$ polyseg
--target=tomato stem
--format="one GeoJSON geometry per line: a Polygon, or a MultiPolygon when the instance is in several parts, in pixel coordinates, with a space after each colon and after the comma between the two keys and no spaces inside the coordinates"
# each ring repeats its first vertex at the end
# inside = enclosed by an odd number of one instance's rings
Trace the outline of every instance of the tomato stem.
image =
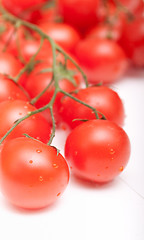
{"type": "Polygon", "coordinates": [[[41,49],[43,45],[44,39],[42,36],[40,43],[40,45],[36,53],[32,56],[27,64],[22,68],[18,74],[13,80],[16,82],[18,82],[21,76],[26,72],[30,70],[31,70],[31,69],[34,64],[36,56],[37,56],[41,49]]]}
{"type": "MultiPolygon", "coordinates": [[[[37,51],[31,58],[27,64],[21,70],[18,74],[13,80],[17,83],[20,78],[22,74],[29,70],[30,70],[31,66],[35,63],[35,59],[42,47],[45,39],[49,41],[50,45],[51,45],[53,58],[52,73],[53,73],[51,81],[48,85],[39,95],[32,99],[31,104],[33,104],[45,93],[52,83],[54,83],[55,90],[53,95],[49,103],[45,105],[45,106],[28,113],[27,115],[17,120],[9,131],[1,138],[0,143],[1,144],[6,138],[14,129],[18,125],[23,121],[35,114],[45,111],[47,109],[49,109],[51,114],[53,129],[52,127],[52,131],[48,145],[52,145],[51,144],[55,135],[56,125],[53,110],[53,106],[58,92],[60,92],[83,105],[91,109],[95,115],[96,119],[100,119],[99,116],[98,111],[93,107],[78,99],[69,93],[61,89],[59,85],[59,81],[62,76],[61,77],[58,70],[57,72],[56,51],[61,52],[65,59],[65,63],[64,66],[66,70],[66,66],[67,60],[70,60],[75,66],[82,75],[85,82],[86,87],[88,87],[87,77],[83,71],[77,63],[59,46],[47,35],[38,28],[37,26],[30,23],[22,20],[12,15],[5,10],[1,4],[0,7],[0,11],[2,14],[5,20],[9,21],[14,24],[16,25],[17,21],[20,25],[22,25],[38,33],[41,37],[40,45],[38,50],[37,51]]],[[[104,115],[100,113],[103,119],[106,119],[104,115]]]]}

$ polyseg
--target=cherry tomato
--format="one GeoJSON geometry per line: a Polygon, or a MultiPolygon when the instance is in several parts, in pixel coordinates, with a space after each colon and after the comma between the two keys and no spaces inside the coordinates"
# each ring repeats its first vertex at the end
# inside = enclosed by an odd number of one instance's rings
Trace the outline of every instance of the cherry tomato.
{"type": "MultiPolygon", "coordinates": [[[[36,54],[39,49],[40,45],[40,41],[33,39],[23,39],[20,43],[21,50],[20,51],[21,56],[27,63],[33,55],[36,54]]],[[[43,61],[47,59],[51,56],[52,59],[52,54],[51,47],[48,41],[44,41],[43,46],[42,45],[41,49],[37,55],[35,59],[37,60],[41,60],[43,61]]],[[[17,53],[17,57],[19,55],[18,51],[17,53]]]]}
{"type": "Polygon", "coordinates": [[[7,10],[11,10],[11,12],[15,11],[22,10],[32,7],[38,4],[42,4],[42,3],[47,1],[45,0],[24,0],[26,1],[22,0],[21,1],[17,0],[2,0],[3,5],[7,8],[9,9],[7,10]]]}
{"type": "Polygon", "coordinates": [[[105,83],[109,83],[114,82],[120,78],[125,72],[127,68],[128,63],[124,52],[120,46],[115,42],[110,40],[104,39],[86,39],[78,43],[76,50],[76,56],[81,66],[87,75],[89,82],[93,83],[93,84],[101,82],[105,83]]]}
{"type": "Polygon", "coordinates": [[[80,38],[79,34],[78,33],[74,28],[67,24],[61,23],[43,23],[38,26],[49,36],[57,43],[63,48],[67,51],[72,52],[75,47],[75,45],[79,42],[80,38]]]}
{"type": "Polygon", "coordinates": [[[32,209],[36,209],[45,207],[51,204],[56,201],[65,189],[68,183],[69,179],[69,170],[67,164],[65,160],[60,153],[57,156],[57,151],[54,147],[48,146],[43,143],[42,142],[27,138],[17,138],[5,143],[1,153],[0,169],[1,181],[1,188],[4,195],[11,203],[19,207],[23,208],[32,209]]]}
{"type": "Polygon", "coordinates": [[[121,44],[128,56],[136,66],[138,66],[143,67],[144,65],[144,27],[144,17],[140,17],[142,18],[138,18],[126,25],[125,26],[120,43],[122,43],[121,44]],[[132,30],[135,29],[135,31],[132,30]]]}
{"type": "Polygon", "coordinates": [[[65,22],[66,22],[81,30],[81,31],[85,31],[93,26],[97,23],[97,13],[100,3],[100,1],[98,0],[59,0],[57,1],[58,5],[58,9],[60,13],[63,17],[65,22]]]}
{"type": "Polygon", "coordinates": [[[0,102],[7,100],[13,100],[18,99],[26,101],[30,100],[29,99],[29,97],[27,93],[23,90],[12,80],[1,74],[0,75],[0,102]]]}
{"type": "MultiPolygon", "coordinates": [[[[52,78],[52,72],[42,73],[38,72],[37,73],[35,69],[35,73],[36,74],[32,73],[27,80],[25,87],[26,90],[29,94],[31,98],[33,98],[37,96],[40,93],[49,85],[52,78]]],[[[80,79],[79,75],[75,74],[74,77],[75,84],[71,82],[67,79],[66,78],[62,79],[60,79],[59,84],[60,88],[65,91],[67,92],[71,92],[78,88],[79,87],[80,79]]],[[[44,106],[49,103],[54,93],[55,87],[53,82],[50,87],[47,90],[39,99],[35,104],[36,107],[39,108],[44,106]]],[[[57,123],[59,122],[60,124],[59,113],[58,115],[59,109],[58,111],[59,103],[60,102],[63,95],[63,94],[59,92],[56,97],[54,105],[54,109],[55,119],[57,123]]],[[[44,115],[48,120],[51,123],[50,111],[49,110],[45,110],[43,113],[44,115]]],[[[68,69],[73,71],[75,70],[74,66],[73,68],[68,66],[68,69]]],[[[45,65],[45,69],[48,68],[47,64],[41,64],[44,68],[44,65],[45,65]]]]}
{"type": "Polygon", "coordinates": [[[66,160],[68,160],[74,174],[84,179],[97,182],[105,182],[109,181],[113,179],[121,173],[124,169],[129,159],[130,153],[130,144],[129,139],[125,131],[114,123],[106,120],[91,120],[82,124],[74,129],[70,134],[67,139],[65,147],[65,154],[66,160]]]}
{"type": "MultiPolygon", "coordinates": [[[[5,101],[0,103],[0,138],[2,138],[8,131],[13,125],[15,121],[23,117],[29,113],[29,112],[34,111],[37,109],[26,101],[18,100],[12,100],[10,101],[5,101]]],[[[28,118],[22,122],[10,133],[6,139],[7,140],[14,138],[23,136],[24,132],[25,133],[45,143],[47,143],[48,142],[50,138],[51,128],[47,120],[39,113],[37,114],[32,116],[28,118]]]]}
{"type": "Polygon", "coordinates": [[[15,58],[10,54],[8,53],[1,53],[0,56],[0,73],[3,74],[10,75],[8,76],[14,77],[18,74],[22,67],[21,63],[15,58]]]}
{"type": "MultiPolygon", "coordinates": [[[[116,123],[119,125],[123,125],[124,121],[124,117],[125,117],[123,104],[120,98],[116,92],[109,88],[104,86],[99,86],[97,87],[91,87],[84,89],[79,90],[77,93],[72,94],[73,96],[82,101],[93,107],[98,111],[102,113],[107,119],[116,123]]],[[[72,128],[74,128],[79,125],[82,124],[82,121],[72,121],[75,119],[81,119],[88,120],[95,119],[96,117],[92,110],[85,106],[68,97],[63,97],[61,100],[59,107],[59,114],[62,118],[64,122],[65,122],[72,128]]],[[[98,114],[101,119],[102,115],[98,114]]]]}

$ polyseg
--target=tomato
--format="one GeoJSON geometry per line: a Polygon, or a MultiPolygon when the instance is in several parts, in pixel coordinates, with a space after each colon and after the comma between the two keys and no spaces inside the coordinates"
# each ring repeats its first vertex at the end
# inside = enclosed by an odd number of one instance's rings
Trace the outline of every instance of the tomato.
{"type": "Polygon", "coordinates": [[[98,25],[90,30],[87,34],[86,37],[88,38],[95,39],[99,38],[97,39],[109,39],[117,41],[120,39],[121,35],[121,33],[119,29],[115,27],[111,27],[110,25],[102,24],[103,25],[98,25]]]}
{"type": "Polygon", "coordinates": [[[80,38],[79,34],[74,28],[67,24],[61,23],[42,23],[38,26],[49,36],[57,43],[63,48],[67,51],[70,52],[74,50],[76,44],[79,42],[80,38]]]}
{"type": "Polygon", "coordinates": [[[99,82],[108,83],[114,82],[120,78],[125,72],[127,68],[128,63],[124,52],[120,46],[115,42],[110,40],[104,39],[86,39],[78,43],[76,50],[76,56],[81,66],[87,75],[89,82],[93,83],[94,84],[99,82]]]}
{"type": "Polygon", "coordinates": [[[85,31],[96,24],[97,22],[97,11],[99,7],[100,3],[100,1],[98,0],[59,0],[57,1],[58,5],[58,8],[59,12],[63,17],[65,22],[66,22],[81,30],[81,31],[85,31]]]}
{"type": "MultiPolygon", "coordinates": [[[[124,117],[125,117],[123,104],[120,98],[116,92],[109,88],[104,86],[100,86],[96,87],[91,87],[84,89],[79,90],[77,93],[71,94],[75,97],[93,107],[98,111],[105,115],[107,119],[116,123],[119,125],[123,125],[124,121],[124,117]]],[[[64,122],[65,122],[72,128],[74,128],[79,125],[82,124],[82,121],[72,121],[75,119],[82,119],[86,120],[95,119],[96,117],[92,110],[85,106],[68,97],[63,97],[61,100],[59,107],[59,114],[62,118],[64,122]]],[[[99,113],[99,117],[101,118],[102,117],[99,113]]]]}
{"type": "Polygon", "coordinates": [[[15,58],[10,54],[8,53],[1,53],[0,56],[0,73],[3,74],[10,75],[8,76],[14,77],[18,74],[22,67],[21,63],[15,58]]]}
{"type": "Polygon", "coordinates": [[[8,78],[1,74],[0,75],[0,102],[7,100],[13,100],[18,99],[26,101],[30,100],[29,99],[28,94],[23,90],[12,80],[8,78]]]}
{"type": "Polygon", "coordinates": [[[1,188],[4,195],[11,203],[17,206],[22,208],[33,209],[37,209],[45,207],[51,204],[56,201],[65,189],[68,183],[69,179],[69,170],[67,164],[65,160],[60,153],[57,156],[57,151],[54,147],[46,145],[42,142],[27,138],[16,138],[6,143],[3,148],[1,154],[0,168],[1,182],[1,188]]]}
{"type": "Polygon", "coordinates": [[[49,22],[56,22],[54,21],[58,18],[56,17],[61,17],[59,16],[58,15],[56,8],[53,6],[50,7],[45,9],[41,9],[41,16],[38,20],[38,24],[49,22]]]}
{"type": "Polygon", "coordinates": [[[137,18],[133,21],[126,25],[125,26],[120,43],[122,43],[121,44],[128,56],[136,66],[138,66],[143,67],[144,65],[144,27],[144,17],[139,17],[141,18],[137,18]],[[132,30],[135,29],[135,31],[132,30]]]}
{"type": "MultiPolygon", "coordinates": [[[[23,58],[27,63],[33,55],[36,54],[36,53],[39,49],[40,45],[40,41],[33,39],[24,39],[20,42],[20,46],[21,48],[20,53],[23,58]]],[[[47,59],[51,56],[52,59],[52,54],[51,47],[48,41],[46,40],[45,40],[42,47],[41,48],[41,49],[37,55],[35,59],[37,60],[41,60],[43,61],[47,59]]],[[[17,55],[18,57],[18,53],[17,51],[17,55]]]]}
{"type": "Polygon", "coordinates": [[[130,154],[130,142],[128,137],[124,130],[114,123],[110,121],[104,120],[91,120],[82,124],[74,129],[70,134],[67,139],[65,147],[65,154],[66,160],[68,160],[74,174],[84,179],[97,182],[105,182],[113,180],[117,176],[122,172],[127,164],[130,154]]]}
{"type": "MultiPolygon", "coordinates": [[[[34,69],[35,74],[33,73],[31,74],[27,80],[25,87],[26,90],[29,94],[31,98],[34,98],[35,97],[45,89],[49,84],[52,78],[52,72],[43,73],[37,72],[34,69]]],[[[67,79],[65,78],[59,80],[59,85],[61,89],[67,92],[71,92],[78,88],[79,87],[80,79],[79,75],[76,74],[76,72],[74,76],[75,82],[76,85],[75,85],[67,79]]],[[[44,106],[49,103],[54,93],[55,88],[54,83],[47,89],[47,90],[39,99],[35,104],[36,107],[39,108],[44,106]]],[[[58,111],[59,103],[61,99],[63,96],[63,94],[59,92],[60,93],[57,93],[56,99],[54,105],[54,109],[55,119],[57,123],[60,122],[58,111]]],[[[44,115],[48,120],[51,124],[51,119],[49,110],[45,110],[44,113],[44,115]]],[[[48,68],[47,64],[45,64],[43,63],[42,65],[45,69],[48,68]]],[[[73,68],[68,66],[68,69],[71,70],[75,71],[75,70],[74,66],[73,68]]],[[[39,69],[39,68],[40,67],[36,68],[39,69]]]]}
{"type": "Polygon", "coordinates": [[[14,7],[15,7],[15,11],[18,10],[16,11],[20,10],[18,11],[22,10],[32,7],[38,4],[42,4],[42,3],[47,1],[45,0],[24,0],[26,1],[22,0],[21,1],[17,0],[2,0],[2,4],[7,8],[13,12],[14,11],[14,7]]]}
{"type": "MultiPolygon", "coordinates": [[[[0,138],[2,138],[8,131],[13,125],[15,121],[23,117],[29,113],[29,112],[34,111],[37,109],[26,101],[18,100],[12,100],[10,101],[5,101],[0,103],[0,138]]],[[[7,140],[14,138],[23,136],[24,132],[25,133],[45,143],[47,143],[48,142],[50,138],[51,128],[49,124],[45,118],[39,113],[37,114],[32,116],[28,118],[22,122],[10,133],[6,139],[7,140]]]]}

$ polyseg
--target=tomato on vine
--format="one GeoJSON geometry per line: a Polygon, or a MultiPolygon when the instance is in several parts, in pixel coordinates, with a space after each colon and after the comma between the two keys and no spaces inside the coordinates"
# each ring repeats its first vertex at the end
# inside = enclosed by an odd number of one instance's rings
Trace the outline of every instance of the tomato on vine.
{"type": "Polygon", "coordinates": [[[65,148],[65,156],[69,163],[71,167],[74,174],[80,178],[96,182],[105,182],[113,180],[117,176],[123,171],[127,164],[129,159],[130,153],[130,144],[129,139],[127,135],[123,129],[114,123],[110,121],[104,120],[90,120],[80,125],[73,130],[68,137],[66,141],[65,148]]]}
{"type": "MultiPolygon", "coordinates": [[[[5,101],[0,103],[0,139],[11,129],[16,121],[21,118],[25,116],[31,112],[36,110],[37,109],[28,102],[29,101],[15,100],[8,100],[10,101],[5,101]]],[[[7,136],[6,141],[17,137],[21,137],[25,133],[31,136],[32,137],[37,139],[45,143],[49,142],[51,132],[51,128],[48,122],[40,113],[33,115],[23,121],[7,136]]]]}
{"type": "MultiPolygon", "coordinates": [[[[93,87],[95,86],[87,88],[78,90],[77,92],[72,94],[72,96],[73,96],[85,103],[93,107],[98,111],[100,112],[99,115],[98,113],[100,119],[102,117],[101,112],[106,118],[107,119],[116,123],[121,126],[123,125],[124,121],[125,114],[124,111],[124,107],[122,101],[117,93],[111,89],[105,86],[101,86],[93,87]]],[[[92,110],[78,102],[70,98],[65,96],[66,97],[63,97],[59,103],[58,107],[59,111],[59,114],[64,122],[66,122],[70,128],[74,128],[79,125],[82,124],[83,120],[91,120],[96,118],[95,114],[92,110]],[[80,119],[82,120],[77,120],[80,119]],[[77,121],[72,121],[75,120],[77,121]]]]}
{"type": "Polygon", "coordinates": [[[0,74],[0,102],[8,100],[14,100],[18,99],[20,100],[29,101],[29,97],[26,91],[25,91],[18,86],[15,82],[4,75],[0,74]]]}
{"type": "MultiPolygon", "coordinates": [[[[55,89],[54,80],[51,84],[52,77],[53,75],[52,70],[47,72],[42,72],[45,68],[45,70],[49,68],[47,63],[43,63],[39,65],[38,65],[29,77],[24,87],[29,94],[32,99],[39,95],[48,85],[50,85],[49,87],[41,97],[34,103],[37,108],[43,107],[44,106],[49,103],[54,93],[55,89]]],[[[80,75],[79,76],[75,70],[76,70],[73,65],[68,63],[68,67],[65,73],[65,77],[61,78],[61,71],[63,71],[63,75],[65,70],[62,64],[61,66],[61,63],[57,69],[58,72],[59,70],[59,78],[60,76],[59,83],[59,87],[63,90],[67,92],[72,92],[80,87],[79,86],[81,80],[80,75]]],[[[55,119],[57,123],[60,123],[60,119],[59,110],[60,101],[64,95],[62,93],[58,92],[55,100],[54,107],[54,111],[55,119]]],[[[48,109],[43,112],[43,113],[47,120],[51,123],[51,118],[49,109],[48,109]]],[[[50,67],[51,69],[51,64],[50,67]]]]}
{"type": "Polygon", "coordinates": [[[76,56],[82,68],[85,72],[87,74],[88,80],[90,83],[95,84],[100,82],[105,83],[109,83],[114,82],[123,76],[128,66],[128,62],[125,54],[123,50],[116,42],[106,39],[86,39],[80,42],[79,42],[76,48],[76,56]]]}
{"type": "Polygon", "coordinates": [[[59,198],[65,189],[68,183],[69,179],[69,171],[68,166],[65,160],[60,153],[57,153],[57,149],[51,146],[49,146],[39,141],[28,138],[21,137],[23,138],[16,138],[5,143],[1,153],[0,160],[0,173],[1,179],[0,183],[2,192],[8,201],[17,206],[22,208],[33,209],[37,209],[45,207],[51,204],[59,198]]]}
{"type": "Polygon", "coordinates": [[[47,22],[39,24],[40,29],[41,29],[49,36],[58,44],[67,51],[69,52],[73,52],[74,49],[76,44],[78,43],[80,39],[80,35],[79,34],[73,27],[67,24],[63,23],[51,23],[53,22],[45,23],[47,22]]]}
{"type": "Polygon", "coordinates": [[[77,28],[83,32],[88,31],[86,30],[90,28],[93,26],[97,23],[97,12],[100,5],[100,0],[72,0],[74,1],[66,0],[57,0],[58,6],[59,13],[63,16],[65,22],[66,22],[77,28]]]}

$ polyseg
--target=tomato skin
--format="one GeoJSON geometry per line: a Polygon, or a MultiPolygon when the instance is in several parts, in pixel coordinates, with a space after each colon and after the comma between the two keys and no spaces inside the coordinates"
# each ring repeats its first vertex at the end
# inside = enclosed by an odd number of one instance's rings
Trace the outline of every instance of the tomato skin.
{"type": "Polygon", "coordinates": [[[64,49],[69,52],[72,52],[74,49],[76,44],[79,42],[80,38],[79,34],[74,28],[67,24],[61,23],[41,23],[39,26],[42,30],[64,49]]]}
{"type": "MultiPolygon", "coordinates": [[[[45,143],[47,143],[48,142],[50,138],[51,128],[47,120],[39,113],[35,115],[30,117],[19,124],[8,136],[5,140],[6,141],[14,138],[23,136],[24,133],[26,133],[32,137],[33,137],[45,143]]],[[[26,101],[18,100],[12,100],[10,101],[5,101],[0,103],[0,138],[2,138],[13,125],[15,121],[23,117],[29,113],[30,112],[36,110],[36,108],[27,102],[26,101]]]]}
{"type": "Polygon", "coordinates": [[[48,146],[39,141],[27,138],[17,138],[5,143],[1,153],[0,170],[1,180],[0,182],[2,191],[5,197],[13,204],[17,206],[22,208],[33,209],[37,209],[45,207],[53,203],[65,189],[68,183],[69,179],[69,171],[68,166],[65,160],[59,152],[57,157],[57,151],[54,147],[48,146]]]}
{"type": "MultiPolygon", "coordinates": [[[[52,72],[44,73],[40,73],[36,72],[35,74],[32,73],[27,80],[25,87],[26,90],[29,94],[31,98],[34,98],[46,88],[50,82],[52,78],[52,72]]],[[[39,108],[44,106],[49,103],[54,93],[55,88],[53,83],[47,90],[39,99],[35,104],[36,107],[39,108]]],[[[67,92],[71,92],[78,88],[79,86],[80,81],[80,77],[78,76],[74,76],[77,86],[73,85],[70,81],[66,79],[62,79],[59,81],[59,85],[61,89],[67,92]]],[[[59,110],[58,110],[60,103],[61,100],[64,95],[63,94],[59,92],[56,97],[54,105],[54,111],[55,119],[58,125],[58,121],[60,124],[60,115],[58,114],[59,110]]],[[[49,109],[43,112],[44,115],[49,122],[50,124],[51,122],[51,117],[49,109]]],[[[47,68],[47,67],[48,66],[44,67],[47,68]]]]}
{"type": "MultiPolygon", "coordinates": [[[[71,94],[75,97],[93,107],[98,111],[102,113],[108,120],[112,121],[121,126],[124,124],[124,116],[125,118],[124,107],[122,101],[116,92],[109,88],[105,86],[99,86],[97,87],[91,87],[84,89],[79,90],[77,93],[71,94]]],[[[91,120],[96,118],[96,117],[92,110],[85,106],[67,97],[61,98],[61,102],[59,106],[59,114],[63,120],[63,121],[67,123],[70,128],[74,128],[79,125],[82,124],[82,121],[72,121],[75,119],[82,119],[91,120]]],[[[100,113],[98,117],[101,117],[100,113]]]]}
{"type": "Polygon", "coordinates": [[[8,100],[14,100],[18,99],[26,101],[29,101],[29,97],[27,93],[23,90],[12,80],[1,74],[0,75],[0,102],[8,100]]]}
{"type": "Polygon", "coordinates": [[[132,61],[136,66],[143,67],[144,65],[144,57],[143,59],[144,53],[144,17],[140,17],[138,18],[126,25],[125,26],[120,42],[120,43],[124,49],[127,55],[132,61]],[[132,30],[135,29],[135,31],[132,30]]]}
{"type": "Polygon", "coordinates": [[[96,182],[105,182],[113,180],[117,176],[121,173],[127,164],[130,154],[130,144],[129,139],[125,131],[114,123],[106,120],[92,120],[84,123],[74,129],[70,134],[67,139],[65,147],[65,156],[71,166],[72,170],[75,175],[84,179],[96,182]]]}
{"type": "Polygon", "coordinates": [[[12,76],[13,77],[14,77],[18,74],[22,67],[21,63],[15,58],[10,54],[8,53],[1,53],[0,56],[0,73],[12,76]]]}
{"type": "Polygon", "coordinates": [[[124,52],[120,46],[115,42],[110,40],[104,39],[86,39],[78,43],[76,50],[76,56],[81,66],[87,75],[89,81],[93,84],[101,82],[104,83],[109,83],[114,82],[120,78],[125,72],[128,66],[128,64],[125,53],[124,52]]]}
{"type": "Polygon", "coordinates": [[[100,1],[98,0],[59,0],[57,1],[58,5],[58,9],[59,13],[63,16],[65,22],[68,23],[77,28],[81,31],[83,32],[95,25],[97,22],[97,11],[99,7],[100,3],[100,1]]]}
{"type": "Polygon", "coordinates": [[[47,0],[25,0],[27,1],[21,0],[22,1],[16,0],[2,0],[2,3],[7,9],[15,12],[16,11],[18,12],[34,6],[35,5],[40,4],[46,1],[47,0]],[[13,6],[15,6],[15,10],[14,8],[13,6]]]}

